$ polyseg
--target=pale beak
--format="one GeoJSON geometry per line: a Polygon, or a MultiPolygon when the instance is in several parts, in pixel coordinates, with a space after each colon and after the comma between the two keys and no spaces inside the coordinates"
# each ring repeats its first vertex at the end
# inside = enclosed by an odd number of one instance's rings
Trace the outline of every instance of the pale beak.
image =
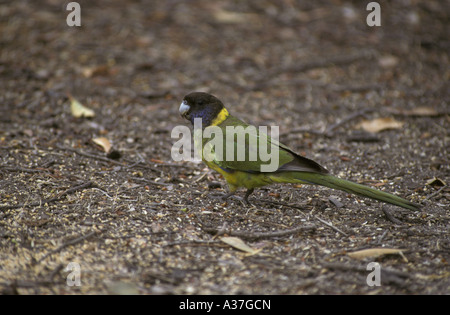
{"type": "Polygon", "coordinates": [[[184,99],[180,106],[179,111],[181,115],[181,116],[185,117],[188,112],[190,109],[190,107],[184,99]]]}

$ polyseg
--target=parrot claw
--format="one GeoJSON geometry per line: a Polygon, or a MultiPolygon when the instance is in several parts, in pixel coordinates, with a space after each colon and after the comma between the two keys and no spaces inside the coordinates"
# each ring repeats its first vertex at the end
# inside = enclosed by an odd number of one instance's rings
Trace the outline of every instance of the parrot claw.
{"type": "MultiPolygon", "coordinates": [[[[221,199],[222,201],[226,201],[226,199],[227,199],[235,194],[235,192],[231,193],[212,193],[208,195],[211,197],[217,199],[221,199]]],[[[238,198],[237,196],[234,197],[238,198]]]]}
{"type": "Polygon", "coordinates": [[[236,191],[228,193],[218,193],[210,194],[209,196],[213,197],[211,198],[221,199],[222,201],[226,201],[229,197],[233,197],[233,198],[242,202],[247,206],[254,206],[249,202],[248,197],[253,191],[254,190],[248,190],[245,195],[244,197],[235,196],[236,191]]]}

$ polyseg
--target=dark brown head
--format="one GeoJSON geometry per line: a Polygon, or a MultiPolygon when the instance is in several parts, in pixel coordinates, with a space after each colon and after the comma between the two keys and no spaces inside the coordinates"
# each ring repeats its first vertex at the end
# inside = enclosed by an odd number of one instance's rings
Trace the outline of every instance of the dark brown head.
{"type": "Polygon", "coordinates": [[[188,120],[194,125],[194,118],[201,118],[203,127],[209,126],[224,108],[223,103],[219,99],[212,95],[207,93],[201,92],[192,92],[184,97],[179,109],[181,116],[188,120]]]}

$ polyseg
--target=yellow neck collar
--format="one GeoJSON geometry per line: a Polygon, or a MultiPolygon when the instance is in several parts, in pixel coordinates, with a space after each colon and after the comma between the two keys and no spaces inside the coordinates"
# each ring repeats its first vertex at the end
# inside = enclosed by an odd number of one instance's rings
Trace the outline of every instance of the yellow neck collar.
{"type": "Polygon", "coordinates": [[[226,108],[223,108],[212,122],[210,126],[216,126],[222,123],[229,115],[229,113],[226,108]]]}

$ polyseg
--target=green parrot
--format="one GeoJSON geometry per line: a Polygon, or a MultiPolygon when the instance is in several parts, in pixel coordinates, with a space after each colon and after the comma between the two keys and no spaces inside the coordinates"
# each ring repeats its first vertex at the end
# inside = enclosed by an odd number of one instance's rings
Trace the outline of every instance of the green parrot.
{"type": "Polygon", "coordinates": [[[179,111],[181,115],[195,126],[195,122],[200,118],[203,131],[210,127],[214,127],[223,133],[215,133],[216,140],[221,140],[222,147],[214,147],[211,143],[211,137],[203,137],[201,143],[202,159],[207,166],[223,175],[229,186],[229,193],[223,197],[226,198],[236,193],[238,188],[243,187],[247,189],[244,199],[248,205],[248,198],[255,188],[275,183],[286,183],[320,185],[392,204],[412,210],[420,210],[420,205],[391,194],[372,188],[333,176],[323,167],[313,160],[303,157],[284,145],[235,117],[230,114],[219,99],[207,93],[199,92],[194,92],[185,96],[180,106],[179,111]],[[267,148],[271,148],[270,153],[278,154],[273,156],[278,163],[275,168],[270,171],[263,171],[264,166],[269,164],[258,156],[250,158],[251,153],[259,152],[262,143],[267,148]],[[239,131],[228,138],[230,128],[234,128],[239,131]],[[246,131],[244,141],[238,141],[238,137],[242,134],[242,130],[246,131]],[[226,152],[232,149],[233,153],[228,156],[226,152]],[[242,151],[246,153],[244,157],[238,155],[242,151]],[[205,149],[209,143],[209,149],[205,149]]]}

